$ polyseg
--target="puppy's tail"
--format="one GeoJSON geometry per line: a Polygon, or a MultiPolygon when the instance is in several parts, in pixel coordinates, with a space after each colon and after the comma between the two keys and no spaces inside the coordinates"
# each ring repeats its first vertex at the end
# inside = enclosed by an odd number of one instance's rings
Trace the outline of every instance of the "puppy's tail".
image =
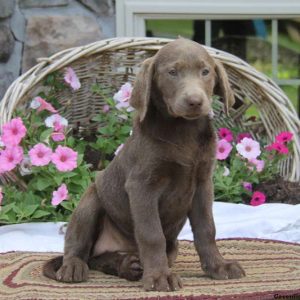
{"type": "Polygon", "coordinates": [[[42,268],[43,274],[43,275],[51,279],[57,280],[56,277],[56,273],[62,265],[63,263],[63,256],[59,256],[47,261],[43,266],[43,270],[42,268]]]}

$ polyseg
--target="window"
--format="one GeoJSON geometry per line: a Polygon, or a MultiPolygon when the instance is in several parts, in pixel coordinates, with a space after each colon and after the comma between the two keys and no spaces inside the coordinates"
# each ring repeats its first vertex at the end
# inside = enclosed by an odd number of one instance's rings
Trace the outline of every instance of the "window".
{"type": "Polygon", "coordinates": [[[117,36],[153,36],[174,38],[180,35],[234,54],[240,57],[276,81],[287,94],[300,113],[299,101],[300,97],[300,0],[288,0],[284,1],[274,0],[265,1],[257,0],[248,1],[232,0],[216,0],[212,1],[204,0],[151,0],[117,0],[117,36]]]}

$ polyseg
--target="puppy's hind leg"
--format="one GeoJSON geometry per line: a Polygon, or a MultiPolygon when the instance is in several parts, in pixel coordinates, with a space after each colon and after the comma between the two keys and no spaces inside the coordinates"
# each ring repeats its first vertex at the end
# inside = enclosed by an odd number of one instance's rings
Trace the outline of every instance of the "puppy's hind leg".
{"type": "Polygon", "coordinates": [[[117,276],[126,279],[130,281],[135,281],[139,280],[142,276],[143,272],[142,266],[137,254],[133,253],[111,252],[106,252],[100,255],[89,259],[88,264],[90,269],[104,272],[104,273],[117,276]]]}
{"type": "Polygon", "coordinates": [[[43,267],[43,272],[44,276],[45,276],[52,279],[56,279],[56,273],[59,269],[61,266],[63,262],[63,256],[58,256],[46,262],[43,267]]]}
{"type": "Polygon", "coordinates": [[[78,206],[73,213],[66,232],[64,254],[63,258],[57,258],[52,260],[44,265],[43,272],[44,275],[52,279],[65,282],[77,282],[86,281],[88,276],[88,267],[87,262],[94,243],[100,229],[100,221],[105,213],[100,200],[97,194],[95,184],[91,184],[90,186],[84,194],[78,206]]]}

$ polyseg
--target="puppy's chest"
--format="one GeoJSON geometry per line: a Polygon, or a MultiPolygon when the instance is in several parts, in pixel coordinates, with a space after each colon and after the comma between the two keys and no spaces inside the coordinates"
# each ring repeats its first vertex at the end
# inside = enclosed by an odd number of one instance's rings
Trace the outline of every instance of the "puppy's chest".
{"type": "Polygon", "coordinates": [[[172,223],[176,220],[182,219],[186,215],[189,210],[191,206],[192,200],[195,193],[197,187],[198,177],[198,169],[201,164],[201,160],[197,159],[193,159],[193,163],[192,161],[187,159],[184,164],[182,160],[178,161],[177,160],[166,162],[162,164],[169,172],[165,172],[168,184],[165,187],[165,188],[160,200],[160,213],[163,219],[167,222],[172,223]]]}
{"type": "Polygon", "coordinates": [[[189,210],[191,206],[192,200],[199,182],[203,176],[208,176],[209,170],[213,162],[212,159],[212,153],[209,153],[205,148],[198,145],[190,145],[190,147],[181,150],[179,154],[178,152],[173,153],[169,153],[168,159],[160,161],[160,165],[166,178],[168,183],[161,198],[160,204],[161,216],[168,220],[174,220],[183,218],[189,210]]]}
{"type": "Polygon", "coordinates": [[[185,175],[189,174],[191,176],[196,174],[198,169],[204,168],[208,166],[212,162],[214,155],[214,151],[213,147],[196,143],[191,144],[187,144],[177,148],[169,149],[165,152],[164,160],[174,164],[174,166],[178,166],[185,175]]]}
{"type": "Polygon", "coordinates": [[[178,150],[169,151],[167,155],[160,162],[160,166],[163,174],[169,179],[170,187],[178,195],[185,194],[185,195],[189,194],[193,192],[197,183],[201,176],[201,174],[208,174],[210,167],[213,162],[211,149],[209,149],[210,153],[205,147],[195,144],[193,145],[189,145],[178,150]]]}

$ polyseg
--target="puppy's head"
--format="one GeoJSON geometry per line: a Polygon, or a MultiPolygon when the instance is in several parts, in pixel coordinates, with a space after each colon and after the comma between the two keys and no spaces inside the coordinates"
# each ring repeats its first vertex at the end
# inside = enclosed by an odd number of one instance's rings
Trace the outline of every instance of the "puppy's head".
{"type": "Polygon", "coordinates": [[[222,65],[214,60],[200,44],[184,39],[178,39],[161,48],[154,57],[145,60],[139,73],[136,80],[130,101],[130,104],[137,109],[141,122],[145,118],[151,99],[155,99],[157,106],[166,111],[168,115],[176,118],[180,117],[189,120],[197,119],[209,115],[212,109],[212,97],[215,89],[217,90],[224,101],[226,114],[229,108],[234,102],[234,98],[229,83],[227,75],[222,65]]]}

